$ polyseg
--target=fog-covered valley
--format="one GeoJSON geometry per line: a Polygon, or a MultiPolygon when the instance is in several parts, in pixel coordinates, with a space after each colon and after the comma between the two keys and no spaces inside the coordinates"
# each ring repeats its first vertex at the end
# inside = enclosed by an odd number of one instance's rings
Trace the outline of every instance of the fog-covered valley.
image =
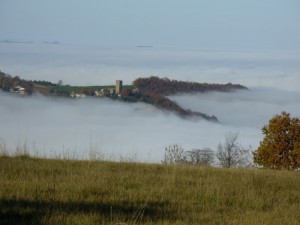
{"type": "Polygon", "coordinates": [[[99,85],[114,84],[117,79],[123,80],[125,84],[130,84],[134,79],[153,75],[186,81],[216,83],[237,83],[247,86],[249,90],[226,93],[214,92],[168,96],[184,108],[217,116],[221,123],[214,123],[203,120],[195,120],[183,119],[169,112],[165,112],[143,103],[127,103],[114,101],[107,99],[95,99],[91,98],[75,100],[56,98],[48,98],[38,95],[22,98],[0,93],[0,134],[1,142],[11,151],[25,144],[32,154],[49,157],[89,158],[100,157],[111,160],[131,160],[151,162],[159,162],[162,158],[165,146],[176,143],[187,149],[208,147],[215,150],[219,142],[223,141],[227,132],[239,132],[239,138],[242,145],[256,148],[262,138],[261,129],[272,116],[284,110],[289,112],[294,116],[300,116],[300,99],[299,95],[300,77],[300,53],[296,51],[228,51],[158,48],[106,48],[68,45],[0,43],[0,70],[30,80],[47,80],[53,82],[61,80],[66,84],[79,85],[99,85]]]}

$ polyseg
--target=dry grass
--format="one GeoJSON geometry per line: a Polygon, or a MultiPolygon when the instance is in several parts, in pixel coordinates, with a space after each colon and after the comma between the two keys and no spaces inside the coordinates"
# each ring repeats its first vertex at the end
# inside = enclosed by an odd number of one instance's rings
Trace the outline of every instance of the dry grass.
{"type": "Polygon", "coordinates": [[[0,160],[0,224],[161,224],[235,224],[239,225],[276,224],[300,224],[300,173],[284,171],[250,170],[238,170],[185,166],[152,165],[132,163],[119,163],[95,161],[82,161],[37,159],[24,156],[14,157],[2,156],[0,160]]]}

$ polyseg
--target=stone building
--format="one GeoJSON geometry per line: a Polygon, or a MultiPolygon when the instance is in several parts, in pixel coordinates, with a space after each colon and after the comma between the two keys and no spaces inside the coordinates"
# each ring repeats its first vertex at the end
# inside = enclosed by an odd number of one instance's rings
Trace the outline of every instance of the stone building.
{"type": "Polygon", "coordinates": [[[122,80],[116,80],[116,93],[117,95],[121,95],[122,93],[122,80]]]}

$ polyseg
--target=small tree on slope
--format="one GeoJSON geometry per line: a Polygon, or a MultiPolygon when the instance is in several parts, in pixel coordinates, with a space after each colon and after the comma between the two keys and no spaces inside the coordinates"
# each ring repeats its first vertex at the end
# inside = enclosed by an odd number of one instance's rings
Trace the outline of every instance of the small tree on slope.
{"type": "Polygon", "coordinates": [[[164,159],[163,157],[162,163],[165,164],[182,164],[186,163],[186,158],[184,149],[179,145],[178,144],[174,144],[165,148],[164,159]]]}
{"type": "Polygon", "coordinates": [[[228,133],[226,136],[225,141],[223,144],[219,143],[216,155],[220,165],[223,167],[229,168],[234,167],[248,167],[251,165],[250,160],[250,148],[244,148],[238,141],[238,133],[228,133]]]}
{"type": "Polygon", "coordinates": [[[286,112],[282,112],[281,115],[275,115],[269,122],[269,124],[263,127],[262,131],[265,136],[261,142],[259,148],[253,153],[254,157],[254,163],[262,166],[266,168],[295,170],[294,169],[300,168],[300,119],[296,117],[295,118],[291,118],[290,114],[286,112]]]}

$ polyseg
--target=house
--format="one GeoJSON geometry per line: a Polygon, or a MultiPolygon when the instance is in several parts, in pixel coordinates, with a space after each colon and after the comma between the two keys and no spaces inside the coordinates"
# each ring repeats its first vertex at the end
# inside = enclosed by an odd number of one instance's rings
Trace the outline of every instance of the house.
{"type": "Polygon", "coordinates": [[[115,94],[115,89],[113,88],[108,88],[110,94],[115,94]]]}
{"type": "Polygon", "coordinates": [[[87,96],[85,94],[75,93],[76,92],[71,92],[69,95],[70,98],[84,98],[87,96]]]}
{"type": "Polygon", "coordinates": [[[104,96],[104,92],[102,90],[100,91],[95,91],[94,94],[95,97],[103,97],[104,96]]]}
{"type": "Polygon", "coordinates": [[[140,89],[136,88],[132,90],[131,93],[134,94],[138,94],[139,90],[140,89]]]}
{"type": "Polygon", "coordinates": [[[15,89],[15,90],[19,92],[24,91],[25,91],[25,88],[24,88],[20,86],[16,86],[15,89]]]}
{"type": "Polygon", "coordinates": [[[11,89],[9,90],[11,93],[15,93],[20,95],[23,96],[27,94],[25,88],[20,86],[17,86],[13,88],[9,88],[11,89]]]}

